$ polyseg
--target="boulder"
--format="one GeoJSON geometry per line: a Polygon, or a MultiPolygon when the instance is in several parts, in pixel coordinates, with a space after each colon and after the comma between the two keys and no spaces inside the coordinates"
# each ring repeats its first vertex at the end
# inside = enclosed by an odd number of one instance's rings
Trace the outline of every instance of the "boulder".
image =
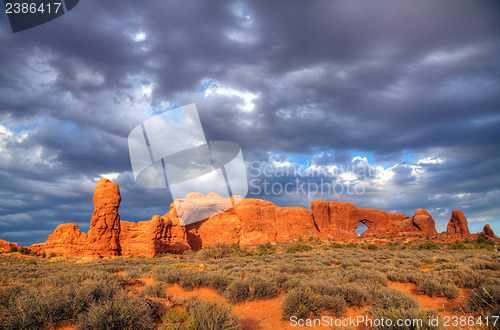
{"type": "Polygon", "coordinates": [[[470,234],[466,218],[461,210],[456,209],[452,211],[451,218],[447,225],[447,230],[445,231],[449,234],[470,234]]]}

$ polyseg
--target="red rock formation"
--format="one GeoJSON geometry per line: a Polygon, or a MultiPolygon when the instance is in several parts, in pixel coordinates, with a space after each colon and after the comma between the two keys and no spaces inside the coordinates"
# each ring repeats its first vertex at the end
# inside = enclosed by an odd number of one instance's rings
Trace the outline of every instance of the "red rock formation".
{"type": "Polygon", "coordinates": [[[467,221],[462,211],[457,209],[452,211],[451,218],[449,222],[448,223],[446,232],[449,234],[470,234],[468,227],[467,221]]]}
{"type": "MultiPolygon", "coordinates": [[[[410,234],[414,233],[427,234],[436,234],[435,224],[430,214],[425,210],[417,209],[414,216],[410,217],[400,213],[389,213],[382,210],[356,207],[350,203],[318,200],[311,203],[311,210],[299,207],[279,207],[270,202],[257,199],[243,199],[238,196],[232,196],[233,200],[211,193],[206,196],[199,194],[191,194],[171,204],[169,212],[163,216],[155,215],[150,221],[129,222],[120,220],[118,209],[121,200],[118,186],[107,179],[101,179],[97,185],[93,198],[95,210],[92,217],[89,234],[82,233],[75,224],[60,225],[49,237],[46,243],[33,245],[31,249],[35,251],[77,256],[119,256],[138,255],[153,256],[159,253],[180,253],[190,248],[196,250],[217,243],[238,243],[242,245],[259,244],[315,236],[322,238],[329,237],[337,239],[353,238],[357,236],[355,231],[360,223],[364,223],[368,228],[361,236],[381,236],[410,234]],[[178,215],[178,210],[184,219],[188,219],[192,216],[210,218],[183,226],[178,215]],[[230,204],[236,206],[219,213],[230,204]]],[[[465,217],[460,217],[461,212],[453,211],[451,224],[458,228],[467,228],[465,217]]],[[[491,230],[488,225],[484,231],[491,230]]]]}
{"type": "Polygon", "coordinates": [[[30,250],[40,253],[45,250],[46,254],[54,253],[58,255],[83,256],[86,252],[87,244],[87,236],[85,233],[81,233],[79,227],[75,224],[69,223],[60,225],[55,229],[54,233],[49,235],[46,243],[32,245],[30,250]]]}
{"type": "Polygon", "coordinates": [[[17,249],[19,247],[17,243],[13,243],[3,240],[0,239],[0,251],[5,252],[10,252],[11,246],[13,246],[17,249]]]}
{"type": "Polygon", "coordinates": [[[417,209],[413,217],[409,217],[401,213],[389,213],[382,210],[366,208],[358,208],[351,204],[346,202],[334,202],[336,201],[325,202],[321,200],[315,200],[311,205],[314,221],[321,232],[326,233],[330,232],[337,235],[342,233],[351,237],[356,237],[355,231],[360,223],[364,224],[369,228],[361,235],[365,236],[376,235],[398,235],[404,233],[437,233],[434,221],[428,212],[421,209],[417,209]]]}
{"type": "Polygon", "coordinates": [[[181,253],[190,248],[185,232],[177,221],[176,223],[166,215],[164,216],[155,215],[150,221],[139,221],[139,223],[121,221],[120,241],[121,251],[121,255],[143,255],[152,257],[157,254],[172,253],[181,253]]]}
{"type": "Polygon", "coordinates": [[[88,234],[87,241],[89,245],[88,249],[90,254],[107,257],[120,255],[121,250],[119,237],[120,231],[120,217],[118,213],[118,209],[121,201],[121,198],[118,185],[107,179],[101,179],[98,183],[95,189],[93,198],[94,208],[94,212],[91,219],[90,228],[88,234]]]}
{"type": "Polygon", "coordinates": [[[414,227],[416,227],[416,232],[421,232],[425,234],[436,234],[437,232],[435,228],[435,223],[432,217],[426,210],[422,209],[416,209],[415,214],[412,218],[412,222],[414,227]]]}
{"type": "Polygon", "coordinates": [[[483,233],[487,236],[498,240],[499,239],[494,233],[489,224],[486,224],[483,229],[483,233]]]}

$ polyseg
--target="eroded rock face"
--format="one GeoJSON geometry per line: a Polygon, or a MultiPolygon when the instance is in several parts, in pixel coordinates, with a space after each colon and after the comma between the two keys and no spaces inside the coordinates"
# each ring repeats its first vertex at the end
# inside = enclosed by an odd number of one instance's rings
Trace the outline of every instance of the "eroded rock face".
{"type": "Polygon", "coordinates": [[[150,221],[140,221],[137,223],[125,221],[121,221],[120,243],[121,249],[121,255],[127,256],[132,255],[143,255],[152,257],[157,254],[172,253],[181,253],[190,248],[187,239],[186,234],[180,224],[173,221],[167,215],[163,216],[155,215],[150,221]]]}
{"type": "Polygon", "coordinates": [[[484,234],[489,237],[496,239],[499,239],[494,233],[489,224],[486,224],[483,229],[484,234]]]}
{"type": "Polygon", "coordinates": [[[118,185],[107,179],[101,179],[96,186],[93,197],[94,208],[94,212],[92,216],[89,230],[87,240],[89,246],[88,250],[89,254],[106,257],[117,256],[121,254],[120,239],[120,217],[118,213],[118,209],[121,201],[121,198],[118,185]]]}
{"type": "Polygon", "coordinates": [[[435,226],[435,222],[427,211],[421,209],[417,209],[413,217],[409,217],[401,213],[389,213],[383,210],[367,208],[359,208],[347,202],[342,202],[315,200],[311,205],[313,220],[321,233],[331,233],[351,237],[356,237],[355,231],[360,223],[364,224],[369,228],[361,235],[365,236],[374,235],[397,235],[405,233],[437,233],[435,226]]]}
{"type": "Polygon", "coordinates": [[[13,246],[17,249],[19,247],[17,243],[13,243],[3,240],[0,239],[0,251],[5,252],[10,252],[11,246],[13,246]]]}
{"type": "Polygon", "coordinates": [[[466,218],[461,210],[452,210],[451,218],[447,225],[447,230],[445,231],[449,234],[470,234],[466,218]]]}

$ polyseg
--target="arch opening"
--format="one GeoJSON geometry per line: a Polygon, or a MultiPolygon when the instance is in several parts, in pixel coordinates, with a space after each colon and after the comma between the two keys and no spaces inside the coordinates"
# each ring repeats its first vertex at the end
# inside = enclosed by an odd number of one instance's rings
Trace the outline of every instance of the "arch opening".
{"type": "Polygon", "coordinates": [[[356,227],[355,234],[356,232],[357,236],[361,236],[361,234],[365,232],[365,231],[369,229],[369,227],[367,225],[360,221],[357,228],[356,227]]]}

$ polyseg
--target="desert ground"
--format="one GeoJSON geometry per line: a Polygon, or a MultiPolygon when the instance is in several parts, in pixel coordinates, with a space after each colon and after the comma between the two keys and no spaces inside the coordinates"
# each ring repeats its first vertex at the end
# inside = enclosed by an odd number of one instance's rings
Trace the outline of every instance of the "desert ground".
{"type": "Polygon", "coordinates": [[[220,244],[197,251],[188,250],[181,255],[167,254],[150,258],[138,256],[93,259],[31,253],[22,247],[0,254],[0,328],[7,329],[294,329],[310,325],[309,329],[500,329],[500,255],[493,240],[483,235],[457,242],[447,242],[438,235],[415,235],[408,237],[383,237],[345,241],[324,241],[311,237],[280,243],[269,243],[248,247],[220,244]]]}

